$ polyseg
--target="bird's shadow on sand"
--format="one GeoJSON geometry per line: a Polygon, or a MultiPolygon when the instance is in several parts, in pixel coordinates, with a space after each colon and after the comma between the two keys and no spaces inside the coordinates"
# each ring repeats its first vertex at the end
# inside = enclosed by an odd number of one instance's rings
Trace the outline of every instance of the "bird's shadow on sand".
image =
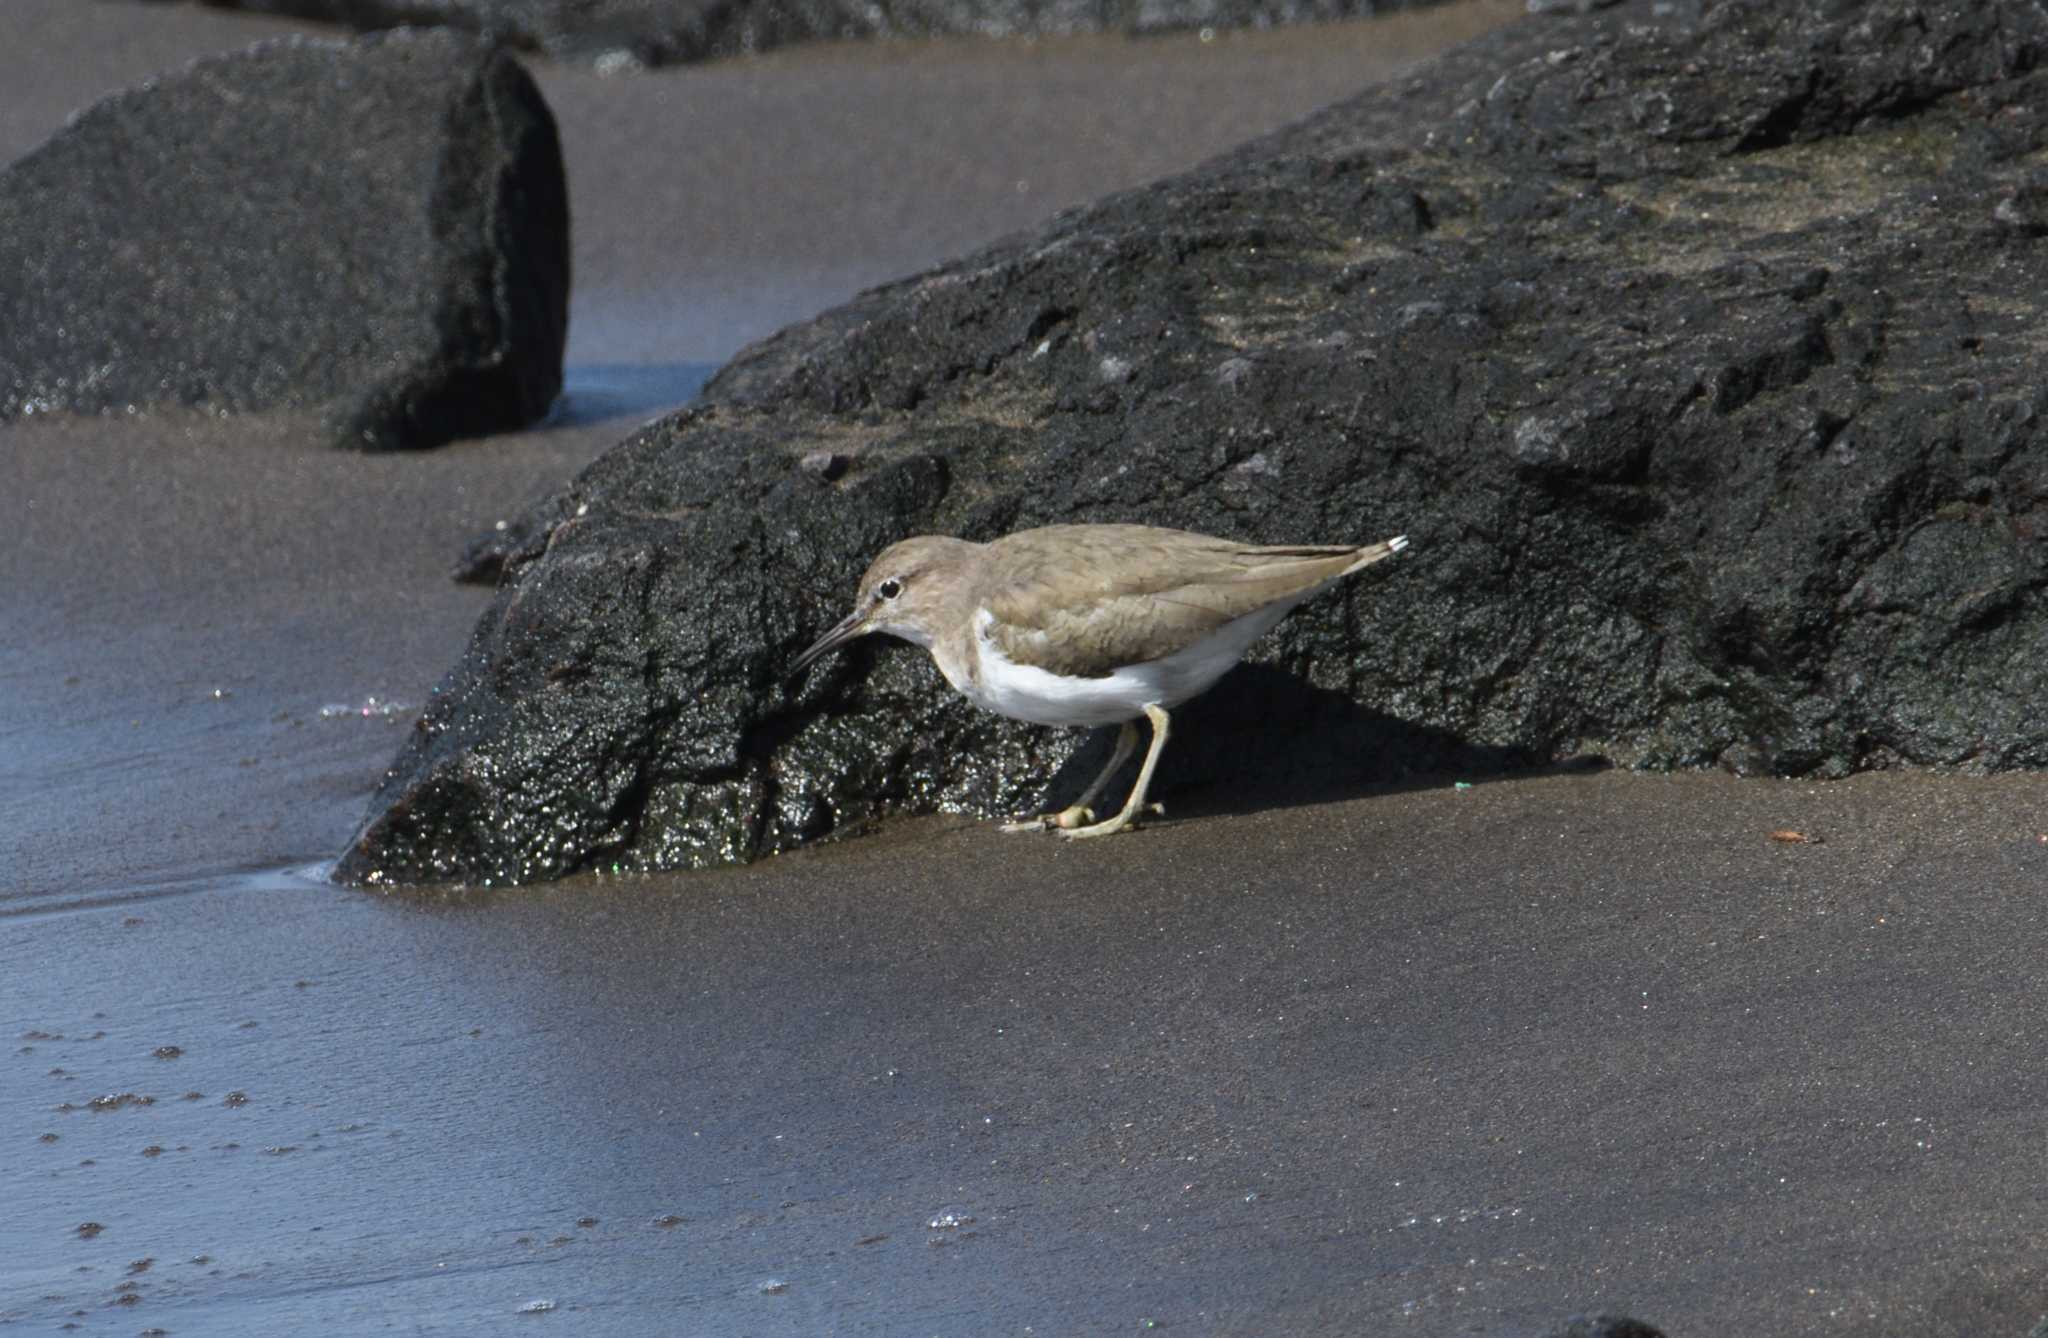
{"type": "MultiPolygon", "coordinates": [[[[1518,748],[1471,742],[1446,729],[1404,722],[1271,666],[1241,665],[1209,692],[1174,711],[1169,742],[1156,771],[1150,798],[1167,801],[1171,817],[1235,814],[1329,802],[1388,787],[1476,781],[1552,766],[1551,761],[1518,748]]],[[[1098,729],[1049,782],[1044,799],[1052,810],[1072,801],[1108,760],[1117,730],[1098,729]]],[[[1127,794],[1150,738],[1143,738],[1134,759],[1123,767],[1094,804],[1099,814],[1114,812],[1127,794]]],[[[1595,758],[1573,760],[1573,768],[1606,765],[1595,758]]]]}

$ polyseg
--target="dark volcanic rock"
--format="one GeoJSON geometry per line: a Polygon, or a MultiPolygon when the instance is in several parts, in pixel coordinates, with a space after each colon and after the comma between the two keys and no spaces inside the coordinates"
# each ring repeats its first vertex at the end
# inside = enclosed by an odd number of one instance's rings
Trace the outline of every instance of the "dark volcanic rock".
{"type": "Polygon", "coordinates": [[[1251,28],[1361,16],[1427,4],[1435,0],[207,0],[211,4],[334,22],[368,30],[403,24],[446,24],[551,55],[649,66],[750,53],[809,40],[956,35],[1013,36],[1101,32],[1150,33],[1200,27],[1251,28]]]}
{"type": "Polygon", "coordinates": [[[1721,5],[1695,27],[1656,27],[1642,6],[1526,22],[1187,175],[1109,199],[957,263],[879,290],[747,350],[711,384],[705,405],[649,427],[472,557],[505,572],[498,599],[392,772],[342,868],[358,880],[511,879],[752,857],[893,809],[1021,810],[1083,777],[1071,734],[995,721],[952,698],[921,652],[872,642],[785,683],[788,659],[841,613],[868,556],[918,530],[981,536],[1059,520],[1148,520],[1271,542],[1414,536],[1414,549],[1302,609],[1184,719],[1160,773],[1165,787],[1228,777],[1216,803],[1267,802],[1280,774],[1301,794],[1422,769],[1479,769],[1595,751],[1625,765],[1831,776],[1898,763],[1989,769],[2048,765],[2048,463],[2041,335],[2048,254],[2028,212],[2048,134],[2048,20],[2035,5],[1721,5]],[[801,464],[821,451],[845,460],[835,480],[801,464]]]}
{"type": "Polygon", "coordinates": [[[420,446],[521,425],[544,414],[560,387],[568,289],[567,201],[555,123],[534,85],[513,59],[472,38],[450,33],[397,33],[344,43],[287,41],[207,60],[91,107],[44,146],[0,172],[0,417],[56,410],[100,411],[156,405],[318,410],[340,443],[370,447],[420,446]]]}

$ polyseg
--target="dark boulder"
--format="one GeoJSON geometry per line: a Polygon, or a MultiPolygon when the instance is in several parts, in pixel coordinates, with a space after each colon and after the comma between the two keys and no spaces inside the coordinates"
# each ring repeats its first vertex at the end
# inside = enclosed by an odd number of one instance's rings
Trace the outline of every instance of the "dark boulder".
{"type": "Polygon", "coordinates": [[[1139,34],[1194,28],[1267,28],[1284,24],[1355,17],[1426,4],[1433,0],[208,0],[218,5],[331,22],[368,30],[403,24],[445,24],[557,57],[650,66],[753,53],[810,40],[957,35],[1008,36],[1112,32],[1139,34]]]}
{"type": "Polygon", "coordinates": [[[567,199],[555,123],[534,85],[513,58],[467,35],[403,31],[345,42],[283,40],[204,61],[92,106],[46,144],[0,172],[0,417],[64,410],[99,412],[177,404],[226,411],[285,409],[316,412],[336,442],[372,448],[418,446],[520,426],[544,415],[560,387],[568,292],[567,199]]]}
{"type": "Polygon", "coordinates": [[[470,557],[504,577],[496,602],[385,783],[342,871],[362,880],[517,879],[750,858],[895,810],[1023,811],[1086,775],[1073,736],[978,715],[946,690],[922,653],[873,639],[790,684],[783,666],[842,611],[865,561],[888,541],[923,530],[983,537],[1050,521],[1139,519],[1278,543],[1413,536],[1413,550],[1301,609],[1185,717],[1160,773],[1166,793],[1207,780],[1220,808],[1424,771],[1479,771],[1594,752],[1626,766],[1829,776],[1899,764],[1984,770],[2048,765],[2048,390],[2041,344],[2048,252],[2030,218],[2048,126],[2048,19],[2032,4],[1784,6],[1723,4],[1694,26],[1655,21],[1647,5],[1527,21],[1186,175],[1116,196],[946,267],[880,289],[748,349],[710,385],[703,405],[647,428],[470,557]],[[834,476],[802,465],[821,451],[845,462],[834,476]]]}

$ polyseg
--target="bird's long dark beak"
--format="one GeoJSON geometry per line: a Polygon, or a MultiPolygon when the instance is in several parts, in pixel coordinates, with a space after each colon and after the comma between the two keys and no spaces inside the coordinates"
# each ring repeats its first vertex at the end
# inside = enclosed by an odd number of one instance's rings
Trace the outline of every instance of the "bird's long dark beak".
{"type": "Polygon", "coordinates": [[[821,656],[845,643],[862,635],[867,631],[864,609],[856,609],[797,657],[789,669],[790,677],[799,674],[821,656]]]}

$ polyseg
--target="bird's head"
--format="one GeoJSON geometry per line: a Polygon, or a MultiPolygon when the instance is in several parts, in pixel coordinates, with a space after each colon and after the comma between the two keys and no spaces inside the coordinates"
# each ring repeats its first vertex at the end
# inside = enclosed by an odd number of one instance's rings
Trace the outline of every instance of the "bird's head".
{"type": "Polygon", "coordinates": [[[900,541],[882,552],[870,565],[859,584],[852,611],[795,659],[789,672],[797,675],[826,653],[866,634],[880,632],[929,647],[962,593],[981,545],[942,536],[922,536],[900,541]]]}

